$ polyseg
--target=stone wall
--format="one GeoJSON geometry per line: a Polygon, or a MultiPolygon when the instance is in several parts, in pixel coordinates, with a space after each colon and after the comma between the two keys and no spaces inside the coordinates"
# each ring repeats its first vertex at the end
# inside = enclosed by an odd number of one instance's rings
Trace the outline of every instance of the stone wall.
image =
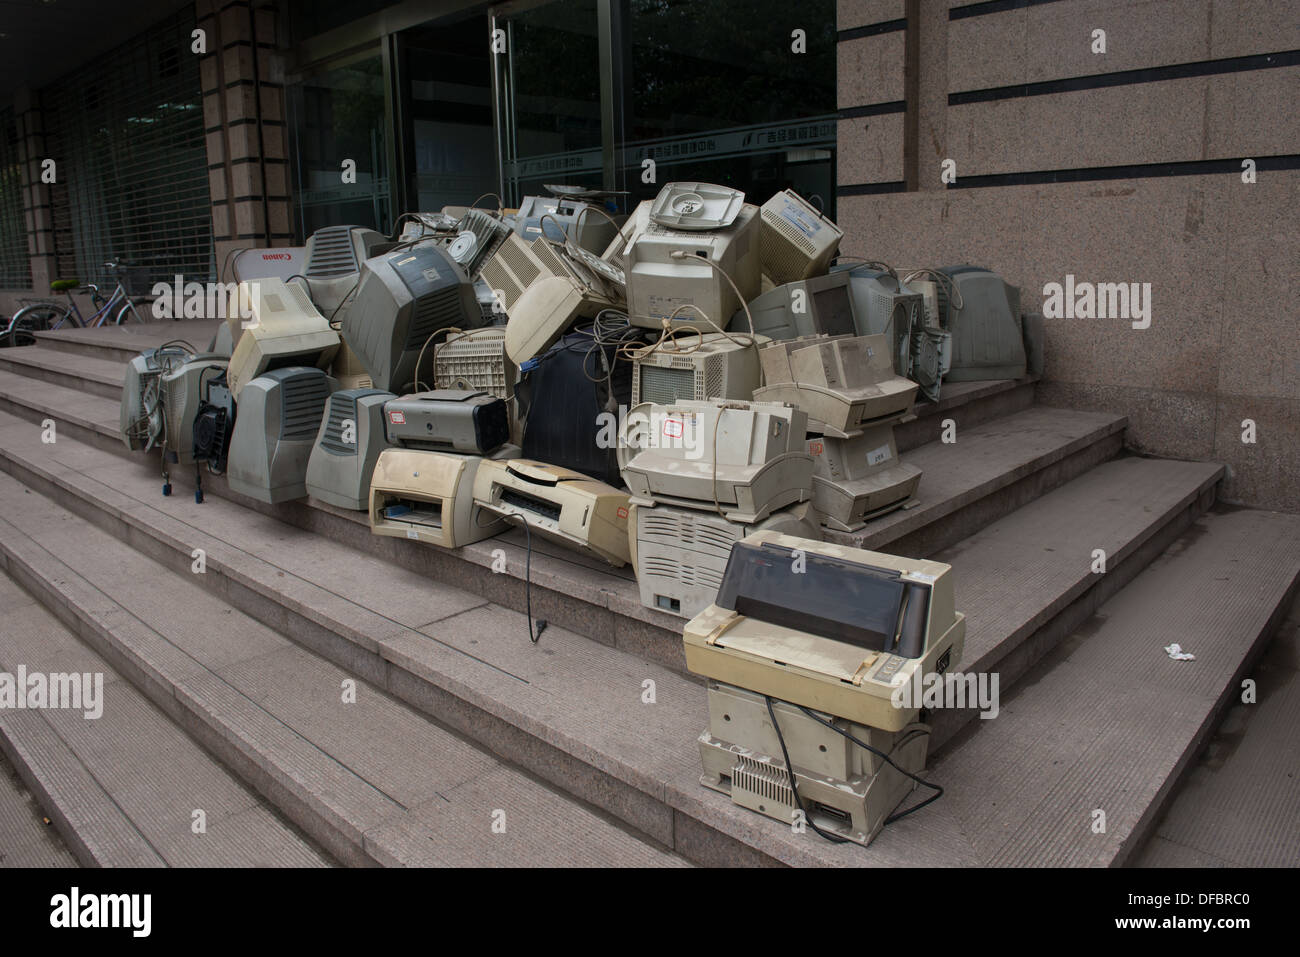
{"type": "Polygon", "coordinates": [[[1300,343],[1296,291],[1300,261],[1300,2],[1252,0],[1058,0],[954,4],[943,0],[839,0],[839,220],[846,233],[844,251],[905,266],[970,263],[988,266],[1021,288],[1024,309],[1040,311],[1048,283],[1149,283],[1152,309],[1148,329],[1122,318],[1049,318],[1042,403],[1119,412],[1130,416],[1129,445],[1165,457],[1220,460],[1231,467],[1223,497],[1255,506],[1300,511],[1300,343]],[[1242,160],[1255,160],[1255,183],[1243,183],[1242,160]],[[941,179],[944,160],[955,161],[956,183],[941,179]],[[1105,30],[1106,53],[1094,53],[1095,30],[1105,30]],[[1255,443],[1243,442],[1247,419],[1254,421],[1255,443]]]}

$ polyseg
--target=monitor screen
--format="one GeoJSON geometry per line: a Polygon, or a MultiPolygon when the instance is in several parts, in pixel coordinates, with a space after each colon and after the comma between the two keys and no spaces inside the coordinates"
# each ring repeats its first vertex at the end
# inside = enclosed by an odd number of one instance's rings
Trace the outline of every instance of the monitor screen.
{"type": "Polygon", "coordinates": [[[827,288],[813,296],[813,311],[818,333],[833,335],[856,335],[857,333],[849,288],[846,283],[827,288]]]}

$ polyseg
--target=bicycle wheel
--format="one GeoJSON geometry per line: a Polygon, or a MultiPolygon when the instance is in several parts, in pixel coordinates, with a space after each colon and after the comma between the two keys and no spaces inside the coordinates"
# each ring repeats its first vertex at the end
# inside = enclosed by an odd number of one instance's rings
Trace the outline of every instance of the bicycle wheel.
{"type": "Polygon", "coordinates": [[[8,346],[30,345],[36,343],[34,332],[59,328],[67,319],[69,310],[65,307],[52,303],[37,303],[20,309],[10,321],[5,331],[3,345],[8,346]]]}

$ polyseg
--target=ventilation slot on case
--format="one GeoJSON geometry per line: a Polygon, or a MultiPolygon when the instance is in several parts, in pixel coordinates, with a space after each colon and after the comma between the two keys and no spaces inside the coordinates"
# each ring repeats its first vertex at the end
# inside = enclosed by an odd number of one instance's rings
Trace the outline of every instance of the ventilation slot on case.
{"type": "Polygon", "coordinates": [[[319,229],[312,235],[312,253],[304,274],[307,278],[326,278],[343,275],[358,271],[360,267],[356,258],[351,236],[352,228],[348,226],[337,226],[319,229]]]}
{"type": "Polygon", "coordinates": [[[321,447],[334,454],[341,455],[357,455],[357,444],[355,438],[351,444],[343,441],[344,423],[351,419],[355,433],[356,425],[357,404],[355,396],[336,394],[330,397],[328,412],[328,421],[325,433],[320,442],[321,447]]]}
{"type": "Polygon", "coordinates": [[[282,397],[281,439],[295,440],[314,437],[319,427],[323,404],[329,394],[328,380],[323,376],[306,376],[284,382],[282,397]]]}
{"type": "Polygon", "coordinates": [[[732,783],[733,791],[738,790],[746,791],[759,798],[781,805],[793,807],[795,803],[789,775],[785,769],[777,768],[769,764],[758,762],[740,755],[732,772],[732,783]]]}

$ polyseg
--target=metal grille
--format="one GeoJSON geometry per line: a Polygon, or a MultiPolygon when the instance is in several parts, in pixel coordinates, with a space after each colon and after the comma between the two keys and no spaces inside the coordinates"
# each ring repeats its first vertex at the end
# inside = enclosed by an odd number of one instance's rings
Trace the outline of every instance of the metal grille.
{"type": "Polygon", "coordinates": [[[327,409],[327,426],[319,445],[333,454],[355,456],[358,450],[356,441],[349,443],[343,440],[344,425],[348,420],[352,420],[354,433],[356,429],[357,409],[357,398],[364,393],[360,390],[348,390],[333,393],[330,397],[327,409]]]}
{"type": "Polygon", "coordinates": [[[312,278],[327,278],[348,275],[359,271],[360,267],[352,240],[352,226],[342,225],[320,229],[309,239],[310,256],[305,275],[312,278]]]}
{"type": "Polygon", "coordinates": [[[28,245],[23,206],[22,176],[16,123],[12,109],[0,109],[0,288],[28,289],[31,283],[28,245]]]}
{"type": "Polygon", "coordinates": [[[747,791],[759,798],[781,805],[791,807],[795,805],[789,772],[785,768],[781,768],[743,756],[738,756],[736,764],[732,772],[733,793],[737,790],[747,791]]]}
{"type": "Polygon", "coordinates": [[[281,394],[281,422],[280,439],[285,440],[300,440],[316,437],[329,393],[328,377],[317,370],[285,374],[280,380],[281,394]]]}
{"type": "Polygon", "coordinates": [[[192,5],[42,91],[49,154],[57,162],[57,179],[51,190],[59,277],[112,283],[102,264],[113,257],[146,269],[148,282],[171,281],[175,273],[199,281],[214,278],[212,223],[198,56],[191,52],[194,13],[192,5]]]}
{"type": "Polygon", "coordinates": [[[635,403],[648,402],[664,405],[670,404],[683,400],[692,400],[696,398],[696,373],[694,368],[667,368],[647,363],[638,363],[634,370],[637,375],[635,403]]]}
{"type": "Polygon", "coordinates": [[[503,328],[498,327],[473,332],[450,339],[434,352],[434,384],[437,389],[449,388],[487,391],[498,398],[509,399],[513,393],[515,370],[505,351],[505,333],[503,328]]]}

